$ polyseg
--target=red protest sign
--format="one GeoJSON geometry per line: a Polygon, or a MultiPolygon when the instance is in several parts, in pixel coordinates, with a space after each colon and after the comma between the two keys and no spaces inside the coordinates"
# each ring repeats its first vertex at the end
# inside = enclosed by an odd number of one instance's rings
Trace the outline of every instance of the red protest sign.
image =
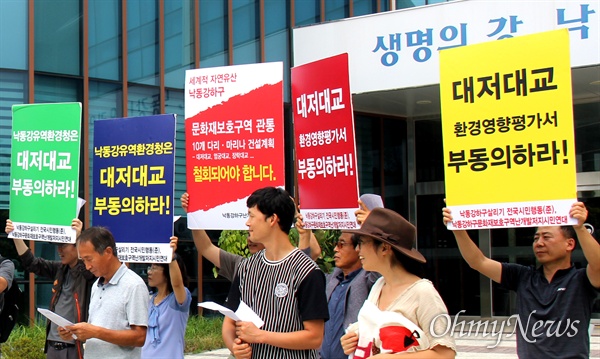
{"type": "Polygon", "coordinates": [[[296,67],[291,69],[295,145],[299,195],[305,224],[309,228],[355,228],[356,224],[353,212],[357,209],[358,185],[353,114],[349,81],[348,54],[343,54],[296,67]]]}
{"type": "Polygon", "coordinates": [[[190,194],[188,213],[188,227],[193,228],[216,229],[245,229],[247,211],[245,200],[256,189],[268,186],[284,187],[285,183],[283,129],[283,75],[281,62],[257,64],[190,70],[186,71],[186,168],[187,190],[190,194]]]}

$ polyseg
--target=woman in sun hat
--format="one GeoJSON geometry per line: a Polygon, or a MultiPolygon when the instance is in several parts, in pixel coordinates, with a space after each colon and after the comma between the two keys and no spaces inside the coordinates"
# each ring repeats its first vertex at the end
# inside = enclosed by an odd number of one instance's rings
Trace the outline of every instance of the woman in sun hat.
{"type": "Polygon", "coordinates": [[[359,314],[358,322],[349,327],[341,342],[345,354],[353,354],[355,359],[368,358],[376,355],[404,353],[427,358],[454,358],[456,353],[455,342],[446,329],[448,316],[446,307],[439,294],[430,281],[422,278],[423,274],[422,264],[426,262],[422,254],[415,249],[416,230],[413,225],[396,212],[383,208],[375,208],[370,214],[359,229],[346,231],[356,236],[360,257],[364,270],[379,272],[382,276],[374,285],[359,314]]]}

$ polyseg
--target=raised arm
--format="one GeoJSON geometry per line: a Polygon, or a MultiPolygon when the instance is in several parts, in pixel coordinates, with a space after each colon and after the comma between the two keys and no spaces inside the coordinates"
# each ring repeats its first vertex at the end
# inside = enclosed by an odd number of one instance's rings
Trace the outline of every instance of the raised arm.
{"type": "MultiPolygon", "coordinates": [[[[462,256],[469,265],[472,268],[496,282],[500,283],[502,272],[502,266],[500,262],[491,259],[485,256],[478,247],[471,239],[468,235],[467,231],[463,230],[452,230],[455,237],[462,256]]],[[[452,221],[452,217],[449,208],[443,208],[443,221],[446,226],[452,221]]]]}
{"type": "Polygon", "coordinates": [[[302,250],[306,248],[310,248],[310,257],[315,261],[321,254],[321,248],[312,230],[304,228],[303,218],[302,214],[298,212],[296,218],[295,226],[297,230],[299,235],[298,248],[302,250]]]}
{"type": "Polygon", "coordinates": [[[76,218],[72,220],[71,226],[76,232],[76,237],[77,237],[81,234],[83,226],[83,225],[82,221],[77,218],[76,218]]]}
{"type": "MultiPolygon", "coordinates": [[[[212,243],[205,230],[201,229],[192,229],[192,234],[195,246],[197,250],[202,256],[208,260],[214,265],[220,269],[220,249],[212,243]]],[[[187,213],[188,209],[189,199],[189,195],[186,191],[181,197],[181,204],[183,209],[187,213]]]]}
{"type": "Polygon", "coordinates": [[[182,275],[181,270],[178,263],[175,259],[175,253],[177,248],[178,238],[174,236],[170,238],[170,246],[172,249],[172,260],[169,264],[169,269],[171,285],[177,302],[181,305],[186,301],[187,295],[184,284],[182,275]]]}
{"type": "Polygon", "coordinates": [[[573,226],[578,238],[578,240],[588,264],[586,270],[587,275],[590,282],[595,288],[600,288],[600,244],[594,238],[590,232],[585,228],[584,223],[587,218],[588,212],[585,206],[582,202],[575,202],[570,209],[570,216],[578,220],[578,224],[573,226]]]}
{"type": "MultiPolygon", "coordinates": [[[[13,241],[18,254],[23,255],[28,249],[27,245],[26,245],[22,239],[17,238],[13,238],[13,241]]],[[[5,233],[9,234],[14,231],[14,227],[13,222],[9,219],[6,220],[5,233]]]]}
{"type": "Polygon", "coordinates": [[[312,230],[309,230],[310,234],[309,238],[310,256],[312,259],[316,261],[320,256],[322,252],[321,248],[312,230]]]}
{"type": "MultiPolygon", "coordinates": [[[[13,241],[18,254],[23,255],[28,249],[27,245],[24,242],[24,240],[17,238],[13,238],[13,241]]],[[[72,220],[71,226],[76,232],[76,236],[79,236],[82,230],[83,224],[78,218],[72,220]]],[[[8,234],[14,231],[14,226],[13,222],[9,219],[6,220],[5,232],[8,234]]]]}

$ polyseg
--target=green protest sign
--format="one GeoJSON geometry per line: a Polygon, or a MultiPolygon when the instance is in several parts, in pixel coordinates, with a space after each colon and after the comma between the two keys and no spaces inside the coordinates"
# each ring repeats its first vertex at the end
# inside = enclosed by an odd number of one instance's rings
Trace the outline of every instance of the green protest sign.
{"type": "Polygon", "coordinates": [[[13,119],[12,124],[10,190],[10,217],[16,227],[9,237],[52,242],[74,242],[74,232],[70,227],[73,218],[77,217],[78,185],[80,152],[81,124],[81,103],[55,103],[48,104],[14,105],[12,109],[13,119]]]}

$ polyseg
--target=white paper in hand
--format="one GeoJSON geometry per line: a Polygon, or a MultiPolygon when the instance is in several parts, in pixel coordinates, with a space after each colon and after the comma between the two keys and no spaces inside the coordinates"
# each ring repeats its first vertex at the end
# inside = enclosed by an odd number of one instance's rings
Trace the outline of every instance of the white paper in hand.
{"type": "Polygon", "coordinates": [[[247,321],[251,322],[256,325],[257,328],[261,328],[264,324],[264,322],[246,303],[242,301],[240,301],[240,303],[236,312],[237,316],[243,321],[247,321]]]}
{"type": "Polygon", "coordinates": [[[248,306],[242,301],[240,301],[240,304],[235,312],[227,308],[216,303],[211,301],[206,302],[198,303],[198,306],[208,309],[218,311],[222,314],[230,318],[235,321],[248,321],[253,323],[257,328],[261,328],[264,324],[264,321],[248,306]]]}
{"type": "MultiPolygon", "coordinates": [[[[49,310],[41,308],[37,308],[38,312],[60,327],[66,328],[68,326],[74,325],[74,323],[55,313],[49,310]]],[[[76,340],[77,338],[75,334],[71,336],[76,340]]]]}

